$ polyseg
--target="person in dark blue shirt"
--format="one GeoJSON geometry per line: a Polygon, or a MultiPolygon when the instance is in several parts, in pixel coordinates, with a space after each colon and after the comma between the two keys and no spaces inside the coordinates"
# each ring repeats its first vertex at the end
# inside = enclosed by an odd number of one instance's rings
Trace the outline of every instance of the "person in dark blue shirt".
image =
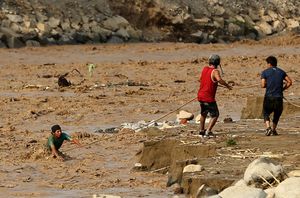
{"type": "Polygon", "coordinates": [[[276,128],[283,110],[283,91],[289,88],[292,84],[291,78],[287,75],[285,71],[277,67],[277,60],[275,56],[270,56],[266,59],[267,65],[268,63],[268,68],[262,72],[261,77],[261,87],[266,89],[263,105],[263,115],[265,124],[267,128],[265,134],[267,136],[274,135],[278,135],[276,128]],[[270,114],[274,112],[272,123],[273,121],[272,129],[270,122],[270,114]]]}

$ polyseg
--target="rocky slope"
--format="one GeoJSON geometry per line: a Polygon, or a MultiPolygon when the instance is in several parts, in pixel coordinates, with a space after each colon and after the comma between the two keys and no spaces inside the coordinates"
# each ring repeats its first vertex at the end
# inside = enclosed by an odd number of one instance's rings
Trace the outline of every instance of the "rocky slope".
{"type": "Polygon", "coordinates": [[[139,41],[153,42],[160,41],[193,42],[202,43],[231,42],[243,39],[250,39],[257,40],[271,35],[282,34],[292,31],[298,34],[300,25],[300,2],[296,0],[266,0],[262,1],[196,0],[109,0],[79,0],[75,1],[67,0],[2,0],[0,14],[0,47],[6,47],[10,48],[26,46],[35,46],[57,44],[97,43],[101,42],[116,43],[139,41]]]}

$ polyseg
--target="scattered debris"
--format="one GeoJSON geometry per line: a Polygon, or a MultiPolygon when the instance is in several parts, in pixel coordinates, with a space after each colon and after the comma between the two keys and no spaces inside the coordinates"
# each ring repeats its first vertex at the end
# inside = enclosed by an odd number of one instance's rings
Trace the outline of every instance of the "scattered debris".
{"type": "Polygon", "coordinates": [[[226,123],[233,123],[233,119],[231,117],[227,117],[225,118],[224,118],[223,122],[226,123]]]}
{"type": "Polygon", "coordinates": [[[182,109],[176,117],[178,118],[175,120],[181,124],[187,124],[188,121],[193,120],[194,116],[193,114],[183,110],[182,109]]]}
{"type": "Polygon", "coordinates": [[[76,71],[82,78],[82,74],[76,69],[74,69],[70,72],[68,72],[64,74],[59,76],[58,79],[58,85],[61,87],[66,87],[71,86],[71,82],[66,79],[66,76],[70,73],[74,71],[76,71]]]}
{"type": "Polygon", "coordinates": [[[103,130],[104,129],[98,129],[93,132],[97,133],[117,133],[121,130],[119,128],[115,127],[110,127],[112,128],[107,128],[103,130]]]}
{"type": "Polygon", "coordinates": [[[173,82],[178,83],[185,83],[187,81],[183,80],[176,80],[173,82]]]}
{"type": "Polygon", "coordinates": [[[66,87],[71,86],[71,82],[69,81],[65,78],[68,74],[67,72],[66,74],[59,76],[58,81],[58,85],[61,87],[66,87]]]}
{"type": "Polygon", "coordinates": [[[28,84],[23,87],[25,88],[38,88],[38,89],[43,87],[43,85],[38,85],[28,84]]]}
{"type": "Polygon", "coordinates": [[[52,66],[57,64],[55,63],[47,63],[43,64],[43,66],[52,66]]]}
{"type": "Polygon", "coordinates": [[[88,64],[87,64],[89,76],[92,77],[93,75],[94,70],[96,67],[96,65],[91,63],[90,63],[88,64]]]}

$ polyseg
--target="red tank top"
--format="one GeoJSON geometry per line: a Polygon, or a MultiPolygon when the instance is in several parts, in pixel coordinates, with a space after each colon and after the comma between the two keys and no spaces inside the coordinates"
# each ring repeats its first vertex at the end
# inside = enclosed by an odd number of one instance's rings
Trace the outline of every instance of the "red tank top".
{"type": "Polygon", "coordinates": [[[214,68],[209,66],[205,66],[202,71],[201,73],[200,80],[200,87],[198,91],[198,101],[207,102],[214,102],[216,101],[215,98],[216,93],[218,84],[218,82],[214,82],[212,79],[212,72],[216,69],[214,68]]]}

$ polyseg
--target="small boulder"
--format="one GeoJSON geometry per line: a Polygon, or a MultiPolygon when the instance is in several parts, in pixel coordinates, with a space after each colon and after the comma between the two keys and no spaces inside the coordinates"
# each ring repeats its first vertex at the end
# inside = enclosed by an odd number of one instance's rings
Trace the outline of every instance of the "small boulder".
{"type": "Polygon", "coordinates": [[[278,198],[299,198],[300,196],[300,187],[299,189],[300,183],[300,177],[290,177],[279,184],[275,189],[275,197],[278,198]]]}
{"type": "Polygon", "coordinates": [[[265,198],[274,198],[275,192],[275,188],[271,188],[273,187],[269,188],[265,190],[263,190],[267,193],[267,197],[265,198]]]}
{"type": "Polygon", "coordinates": [[[218,194],[223,198],[239,198],[243,197],[248,198],[266,198],[267,194],[261,189],[257,188],[246,187],[238,186],[232,186],[227,188],[220,193],[218,194]]]}
{"type": "Polygon", "coordinates": [[[247,186],[247,182],[246,184],[245,180],[242,179],[238,181],[234,184],[234,186],[238,186],[242,187],[245,186],[243,187],[247,186]]]}
{"type": "Polygon", "coordinates": [[[269,158],[265,157],[261,157],[261,158],[255,160],[251,163],[248,166],[244,174],[244,180],[245,180],[247,184],[255,184],[255,186],[259,186],[264,182],[261,177],[262,177],[268,181],[274,180],[273,176],[275,176],[278,180],[282,180],[281,179],[284,174],[282,166],[276,163],[272,160],[269,158]]]}
{"type": "Polygon", "coordinates": [[[200,165],[191,164],[186,166],[185,166],[183,170],[183,173],[190,172],[199,172],[203,170],[203,167],[200,165]]]}
{"type": "Polygon", "coordinates": [[[177,121],[181,123],[182,124],[188,123],[186,122],[190,120],[191,120],[195,117],[194,116],[193,114],[183,110],[181,110],[178,115],[177,113],[177,115],[176,118],[177,116],[177,121]]]}
{"type": "Polygon", "coordinates": [[[288,174],[289,177],[300,177],[300,170],[294,170],[290,172],[288,174]]]}

